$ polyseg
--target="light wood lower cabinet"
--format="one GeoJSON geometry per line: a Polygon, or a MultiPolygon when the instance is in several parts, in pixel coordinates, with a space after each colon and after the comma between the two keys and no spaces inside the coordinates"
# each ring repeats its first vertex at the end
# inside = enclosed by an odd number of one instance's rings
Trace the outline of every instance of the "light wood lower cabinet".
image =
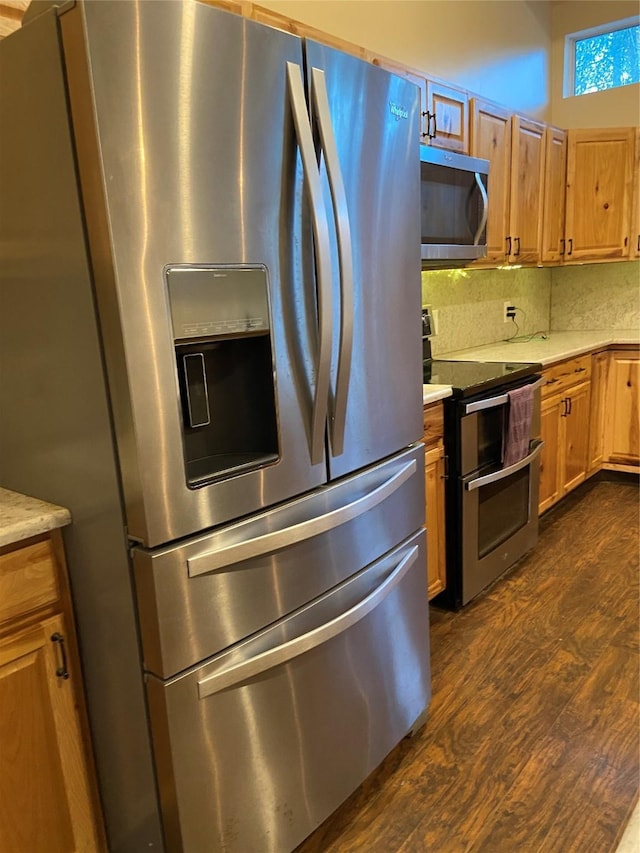
{"type": "Polygon", "coordinates": [[[545,444],[541,459],[539,513],[543,512],[591,475],[602,469],[637,473],[640,469],[640,354],[637,349],[615,349],[596,352],[555,365],[544,371],[545,383],[542,390],[541,417],[541,435],[545,444]]]}
{"type": "Polygon", "coordinates": [[[64,585],[60,577],[59,552],[47,536],[26,540],[18,545],[0,548],[0,762],[0,851],[8,853],[93,853],[104,849],[92,780],[79,709],[81,689],[72,629],[64,612],[64,585]]]}
{"type": "Polygon", "coordinates": [[[443,416],[442,403],[437,403],[425,408],[424,413],[425,471],[425,490],[426,512],[428,593],[429,600],[444,590],[446,586],[445,515],[445,459],[443,439],[443,416]]]}
{"type": "Polygon", "coordinates": [[[608,355],[606,396],[605,400],[606,414],[604,436],[604,458],[606,467],[623,470],[637,468],[640,461],[640,357],[638,352],[626,351],[610,351],[608,355]]]}
{"type": "Polygon", "coordinates": [[[585,356],[553,367],[543,373],[547,383],[542,388],[541,417],[541,437],[545,444],[541,457],[539,512],[543,512],[586,479],[589,466],[589,434],[591,391],[591,367],[590,356],[585,356]]]}
{"type": "Polygon", "coordinates": [[[606,391],[609,355],[607,351],[592,354],[591,395],[589,434],[588,474],[594,473],[602,467],[604,460],[604,438],[606,419],[606,391]]]}

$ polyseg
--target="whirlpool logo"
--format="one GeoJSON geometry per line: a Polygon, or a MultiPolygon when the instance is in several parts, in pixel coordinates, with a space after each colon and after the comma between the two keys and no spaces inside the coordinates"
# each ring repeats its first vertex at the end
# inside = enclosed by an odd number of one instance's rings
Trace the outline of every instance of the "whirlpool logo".
{"type": "Polygon", "coordinates": [[[401,119],[408,119],[408,110],[399,105],[392,101],[389,102],[389,107],[391,114],[395,117],[397,121],[401,119]]]}

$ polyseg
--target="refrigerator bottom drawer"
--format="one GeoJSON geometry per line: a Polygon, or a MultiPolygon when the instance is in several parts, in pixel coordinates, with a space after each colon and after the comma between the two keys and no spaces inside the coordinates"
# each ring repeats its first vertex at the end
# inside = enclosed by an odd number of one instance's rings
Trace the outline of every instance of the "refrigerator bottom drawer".
{"type": "Polygon", "coordinates": [[[429,636],[424,531],[420,531],[389,554],[328,594],[222,656],[167,682],[149,676],[147,685],[167,851],[191,853],[288,853],[344,801],[400,740],[427,708],[430,697],[429,636]]]}

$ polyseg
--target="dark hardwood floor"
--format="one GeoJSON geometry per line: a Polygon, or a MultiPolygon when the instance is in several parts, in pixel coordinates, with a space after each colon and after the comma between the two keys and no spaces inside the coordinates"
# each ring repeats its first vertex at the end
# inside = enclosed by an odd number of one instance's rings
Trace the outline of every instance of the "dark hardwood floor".
{"type": "Polygon", "coordinates": [[[639,678],[638,655],[639,599],[639,516],[637,483],[589,482],[542,518],[540,541],[535,551],[471,605],[456,614],[431,609],[433,697],[426,726],[412,738],[405,738],[347,802],[297,849],[297,853],[409,853],[473,851],[496,853],[608,853],[615,850],[639,793],[639,678]]]}

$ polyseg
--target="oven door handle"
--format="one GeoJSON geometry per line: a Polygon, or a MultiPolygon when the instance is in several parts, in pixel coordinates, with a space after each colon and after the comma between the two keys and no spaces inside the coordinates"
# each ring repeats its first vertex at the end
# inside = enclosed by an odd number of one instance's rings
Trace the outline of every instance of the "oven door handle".
{"type": "Polygon", "coordinates": [[[533,450],[525,457],[519,461],[508,467],[465,483],[465,487],[467,491],[473,491],[506,478],[532,463],[539,455],[544,446],[543,440],[535,440],[533,443],[533,450]]]}
{"type": "MultiPolygon", "coordinates": [[[[507,404],[509,399],[508,394],[505,393],[497,396],[476,401],[465,405],[464,410],[464,414],[466,415],[507,404]]],[[[530,384],[533,391],[539,388],[544,384],[544,379],[541,378],[530,384]]]]}

